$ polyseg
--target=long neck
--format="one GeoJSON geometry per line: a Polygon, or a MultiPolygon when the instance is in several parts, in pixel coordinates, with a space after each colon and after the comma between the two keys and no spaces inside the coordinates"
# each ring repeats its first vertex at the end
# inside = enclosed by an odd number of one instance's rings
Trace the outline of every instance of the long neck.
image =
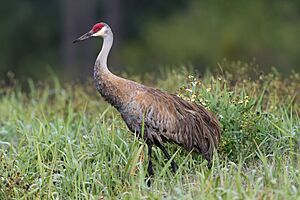
{"type": "Polygon", "coordinates": [[[107,61],[108,55],[113,43],[113,35],[111,31],[110,34],[106,35],[104,38],[103,45],[101,50],[96,60],[94,68],[94,79],[96,87],[98,91],[106,101],[107,101],[118,109],[119,109],[122,104],[121,102],[122,100],[118,97],[121,93],[118,86],[117,80],[117,76],[113,75],[109,70],[107,66],[107,61]]]}
{"type": "Polygon", "coordinates": [[[107,37],[104,37],[103,42],[102,48],[98,56],[95,64],[95,68],[97,68],[97,71],[102,72],[109,72],[107,65],[107,61],[108,55],[112,46],[113,42],[113,36],[112,32],[109,33],[112,33],[105,36],[107,37]]]}

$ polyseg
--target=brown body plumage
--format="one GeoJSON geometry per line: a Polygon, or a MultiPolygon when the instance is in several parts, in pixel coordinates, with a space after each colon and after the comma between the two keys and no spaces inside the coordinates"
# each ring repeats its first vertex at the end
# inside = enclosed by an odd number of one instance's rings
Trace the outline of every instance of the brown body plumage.
{"type": "MultiPolygon", "coordinates": [[[[170,141],[182,146],[188,151],[194,151],[202,155],[207,160],[210,166],[212,160],[213,152],[217,147],[220,141],[220,126],[216,117],[211,113],[201,106],[194,103],[188,102],[172,94],[165,93],[160,90],[142,85],[133,81],[127,80],[119,77],[111,73],[108,69],[106,63],[107,57],[112,44],[113,38],[111,30],[107,24],[101,23],[95,25],[91,31],[77,40],[84,40],[86,35],[103,37],[104,41],[102,49],[96,61],[94,69],[94,78],[97,89],[102,96],[121,113],[122,117],[130,130],[136,133],[141,137],[142,126],[144,122],[144,130],[143,137],[148,145],[148,153],[149,159],[148,174],[153,175],[151,156],[152,148],[153,144],[159,147],[169,160],[170,156],[164,147],[164,142],[170,141]],[[97,25],[99,30],[96,33],[97,25]]],[[[173,171],[176,171],[177,165],[173,160],[171,163],[173,171]]]]}

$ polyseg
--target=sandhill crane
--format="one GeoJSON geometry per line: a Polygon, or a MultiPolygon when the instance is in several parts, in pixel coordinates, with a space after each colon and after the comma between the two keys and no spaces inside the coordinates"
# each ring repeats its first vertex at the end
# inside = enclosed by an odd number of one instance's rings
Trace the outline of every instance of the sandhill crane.
{"type": "MultiPolygon", "coordinates": [[[[119,77],[111,73],[107,66],[107,58],[113,43],[113,34],[111,28],[105,23],[101,22],[94,25],[91,30],[74,41],[75,42],[82,41],[92,37],[102,37],[104,41],[100,52],[96,60],[94,67],[94,80],[97,89],[104,99],[116,108],[120,113],[131,132],[136,132],[140,139],[142,136],[148,147],[148,176],[153,176],[153,171],[151,157],[153,144],[160,148],[167,159],[170,161],[171,157],[164,146],[164,142],[173,142],[184,147],[188,151],[193,151],[202,155],[208,162],[208,166],[211,166],[213,152],[217,147],[220,140],[220,126],[216,117],[201,106],[184,100],[175,95],[166,93],[158,89],[145,86],[136,82],[119,77]],[[142,128],[144,122],[144,133],[142,133],[142,128]]],[[[172,159],[171,163],[172,171],[175,172],[178,167],[176,163],[172,159]]]]}

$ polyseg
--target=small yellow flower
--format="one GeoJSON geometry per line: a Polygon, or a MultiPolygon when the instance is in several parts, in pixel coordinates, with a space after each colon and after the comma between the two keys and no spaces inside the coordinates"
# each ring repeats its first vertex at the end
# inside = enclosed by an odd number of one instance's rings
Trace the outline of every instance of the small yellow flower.
{"type": "Polygon", "coordinates": [[[211,90],[210,86],[209,88],[206,89],[207,92],[210,92],[211,90]]]}
{"type": "Polygon", "coordinates": [[[191,93],[192,93],[192,90],[188,88],[185,89],[185,90],[191,93]]]}
{"type": "Polygon", "coordinates": [[[197,95],[193,94],[190,99],[192,103],[193,102],[194,102],[196,98],[196,96],[197,95]]]}

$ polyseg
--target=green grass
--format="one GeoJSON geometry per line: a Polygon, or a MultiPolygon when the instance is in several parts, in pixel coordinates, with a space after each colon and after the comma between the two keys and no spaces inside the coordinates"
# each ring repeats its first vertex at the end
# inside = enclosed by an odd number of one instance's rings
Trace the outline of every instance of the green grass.
{"type": "Polygon", "coordinates": [[[222,124],[222,141],[214,160],[212,169],[208,170],[205,161],[199,156],[190,153],[170,143],[167,147],[180,167],[174,176],[170,171],[170,162],[165,161],[161,152],[155,147],[154,152],[154,168],[155,174],[150,189],[145,183],[147,164],[147,149],[145,143],[137,139],[126,127],[119,114],[101,99],[91,81],[84,84],[67,84],[62,87],[57,79],[40,84],[28,81],[29,91],[23,92],[18,83],[0,88],[0,199],[108,199],[112,198],[131,199],[300,199],[300,151],[299,88],[300,82],[299,74],[284,79],[276,72],[250,79],[242,69],[248,68],[238,63],[230,63],[241,68],[242,74],[225,72],[214,76],[208,74],[199,79],[184,70],[170,71],[164,74],[156,83],[157,87],[176,93],[186,99],[200,103],[217,114],[222,124]]]}

